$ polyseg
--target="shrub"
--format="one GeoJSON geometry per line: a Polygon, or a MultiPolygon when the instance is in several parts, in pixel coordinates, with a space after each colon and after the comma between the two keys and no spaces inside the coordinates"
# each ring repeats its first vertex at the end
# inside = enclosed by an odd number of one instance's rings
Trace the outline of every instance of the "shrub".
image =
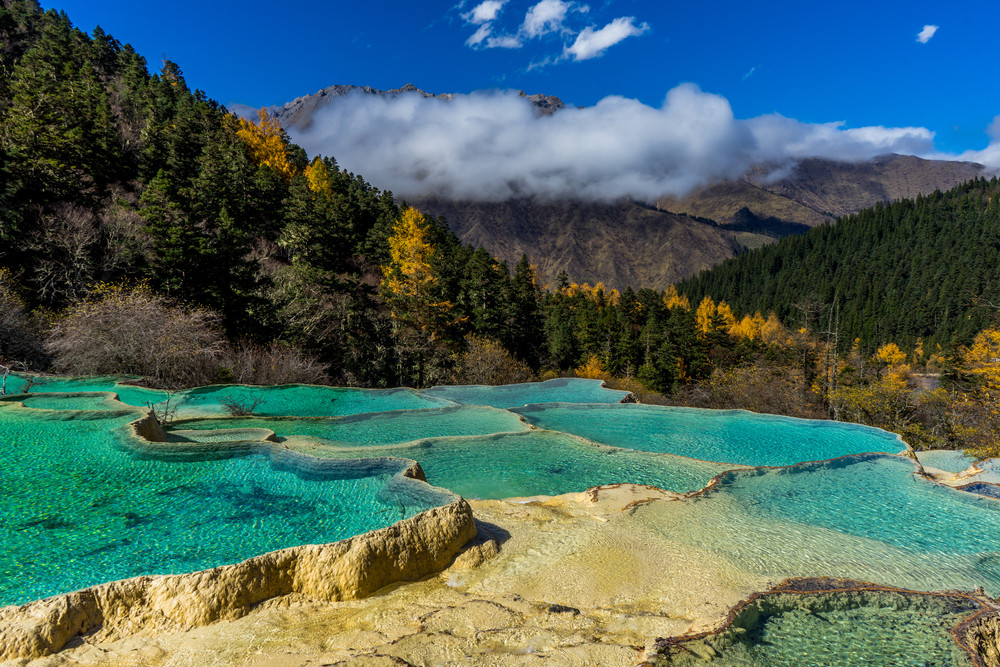
{"type": "Polygon", "coordinates": [[[278,343],[273,343],[267,347],[245,342],[226,353],[219,379],[238,384],[273,385],[300,383],[305,384],[323,384],[328,382],[325,366],[316,358],[304,352],[299,348],[278,343]]]}
{"type": "Polygon", "coordinates": [[[257,391],[250,396],[241,400],[230,396],[223,397],[219,401],[223,408],[228,412],[230,416],[239,417],[250,416],[254,414],[257,408],[266,402],[262,391],[257,391]]]}
{"type": "Polygon", "coordinates": [[[10,273],[7,269],[0,269],[0,363],[7,362],[16,363],[22,368],[44,366],[46,357],[43,347],[43,343],[37,320],[26,314],[23,303],[16,293],[10,273]]]}
{"type": "Polygon", "coordinates": [[[715,369],[709,378],[683,387],[673,399],[676,404],[693,407],[724,409],[744,409],[764,413],[780,414],[808,418],[820,418],[825,416],[820,406],[812,402],[809,396],[801,391],[802,381],[801,371],[758,360],[755,364],[723,370],[715,369]]]}
{"type": "Polygon", "coordinates": [[[471,335],[466,338],[466,350],[459,356],[455,382],[462,384],[501,385],[535,381],[535,376],[528,365],[512,356],[497,340],[471,335]]]}
{"type": "Polygon", "coordinates": [[[216,327],[219,318],[209,310],[180,306],[140,285],[136,286],[102,285],[93,291],[91,297],[70,307],[51,329],[45,347],[54,358],[54,366],[59,372],[82,375],[129,374],[144,376],[151,385],[173,387],[186,387],[207,384],[215,378],[225,342],[216,327]]]}

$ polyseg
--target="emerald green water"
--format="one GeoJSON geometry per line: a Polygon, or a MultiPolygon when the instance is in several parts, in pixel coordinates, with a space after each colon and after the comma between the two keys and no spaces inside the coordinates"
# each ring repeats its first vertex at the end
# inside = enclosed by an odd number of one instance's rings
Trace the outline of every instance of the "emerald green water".
{"type": "Polygon", "coordinates": [[[0,605],[15,604],[108,581],[140,575],[188,572],[240,561],[250,556],[298,544],[331,542],[388,525],[428,508],[452,501],[452,495],[395,475],[405,466],[391,460],[365,470],[318,466],[288,452],[264,450],[238,457],[186,460],[182,464],[134,454],[126,443],[123,427],[137,416],[131,413],[25,410],[3,401],[0,405],[0,499],[0,605]]]}
{"type": "Polygon", "coordinates": [[[840,422],[805,420],[733,410],[708,410],[633,404],[595,405],[556,404],[552,405],[534,405],[513,410],[535,425],[546,429],[568,432],[606,445],[685,456],[703,460],[753,466],[784,466],[806,461],[823,460],[847,455],[871,452],[897,453],[906,448],[896,435],[868,427],[840,422]]]}
{"type": "Polygon", "coordinates": [[[329,387],[308,385],[290,385],[270,387],[259,387],[240,385],[221,385],[188,390],[181,395],[180,409],[186,413],[201,413],[217,415],[229,415],[220,404],[221,399],[230,398],[239,402],[248,402],[259,396],[264,400],[255,410],[255,414],[263,416],[340,416],[367,413],[439,407],[450,403],[433,397],[424,396],[410,389],[377,390],[329,387]]]}
{"type": "Polygon", "coordinates": [[[254,399],[262,399],[253,412],[261,416],[340,416],[364,413],[439,407],[453,404],[446,400],[407,389],[374,390],[307,385],[287,385],[263,387],[242,385],[216,385],[175,392],[150,389],[121,383],[115,377],[63,378],[48,376],[33,378],[30,385],[25,377],[11,374],[7,383],[8,394],[15,394],[25,389],[34,394],[57,392],[112,392],[118,394],[120,402],[139,407],[154,405],[161,408],[169,398],[171,407],[177,410],[177,417],[210,416],[229,416],[221,401],[226,398],[249,406],[254,399]]]}
{"type": "Polygon", "coordinates": [[[800,610],[794,610],[772,616],[746,637],[747,641],[738,645],[743,651],[732,649],[726,652],[722,664],[755,666],[796,667],[807,664],[900,665],[971,665],[969,658],[955,643],[948,631],[963,617],[944,608],[931,605],[922,608],[902,610],[876,606],[816,613],[800,610]]]}

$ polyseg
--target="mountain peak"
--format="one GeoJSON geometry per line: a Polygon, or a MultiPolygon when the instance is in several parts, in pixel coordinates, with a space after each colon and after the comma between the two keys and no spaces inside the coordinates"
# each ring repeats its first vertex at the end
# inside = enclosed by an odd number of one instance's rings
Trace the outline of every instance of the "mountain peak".
{"type": "MultiPolygon", "coordinates": [[[[273,114],[285,128],[308,129],[316,112],[320,109],[347,95],[354,94],[388,97],[393,97],[403,94],[418,94],[425,98],[434,98],[448,101],[456,97],[455,93],[434,94],[424,90],[409,82],[399,88],[383,90],[365,86],[335,84],[308,95],[304,95],[282,105],[266,107],[267,111],[273,114]]],[[[528,100],[539,115],[550,115],[566,106],[558,97],[542,94],[528,94],[522,90],[517,95],[528,100]]],[[[256,117],[256,110],[244,105],[233,105],[230,110],[243,117],[256,117]]]]}

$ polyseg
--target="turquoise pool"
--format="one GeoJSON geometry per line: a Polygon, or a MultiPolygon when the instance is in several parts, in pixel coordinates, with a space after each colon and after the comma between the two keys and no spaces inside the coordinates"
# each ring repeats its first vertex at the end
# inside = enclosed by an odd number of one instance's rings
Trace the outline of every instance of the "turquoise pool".
{"type": "Polygon", "coordinates": [[[889,455],[863,455],[787,468],[746,470],[726,473],[715,488],[682,505],[660,529],[685,542],[727,557],[737,570],[754,573],[778,580],[789,577],[830,576],[863,580],[914,590],[970,590],[981,585],[994,596],[1000,592],[1000,502],[935,484],[917,475],[913,461],[889,455]]]}
{"type": "Polygon", "coordinates": [[[850,424],[799,420],[734,411],[707,411],[614,403],[623,397],[593,381],[556,381],[503,388],[465,387],[381,391],[302,386],[262,388],[222,386],[184,391],[173,398],[180,407],[173,444],[142,444],[130,438],[126,424],[142,413],[94,391],[113,391],[132,406],[163,399],[164,393],[119,384],[112,378],[54,379],[32,386],[22,409],[10,400],[0,401],[0,537],[8,547],[0,556],[0,604],[14,603],[136,574],[184,572],[235,562],[257,554],[297,544],[332,541],[384,526],[455,498],[450,491],[472,498],[506,498],[579,492],[598,485],[632,481],[683,493],[696,491],[721,474],[712,490],[673,504],[656,530],[731,562],[734,575],[773,580],[793,576],[849,577],[917,590],[985,588],[1000,593],[1000,507],[996,500],[941,487],[916,476],[912,460],[867,452],[898,452],[905,447],[895,435],[850,424]],[[219,401],[227,396],[242,400],[259,394],[265,400],[254,417],[228,418],[219,401]],[[398,475],[414,461],[420,463],[433,487],[398,475]],[[737,466],[786,466],[727,472],[737,466]],[[262,442],[276,433],[279,445],[262,442]]]}
{"type": "Polygon", "coordinates": [[[607,445],[652,452],[661,452],[708,461],[753,466],[786,466],[805,461],[824,460],[841,456],[871,452],[897,453],[905,449],[903,442],[894,434],[859,425],[828,421],[805,420],[733,410],[708,410],[633,404],[598,405],[594,404],[543,404],[514,409],[531,423],[541,428],[567,432],[607,445]]]}
{"type": "Polygon", "coordinates": [[[29,393],[38,394],[57,392],[112,392],[118,394],[120,402],[139,407],[154,405],[161,408],[169,398],[170,407],[177,410],[176,418],[204,416],[228,416],[228,412],[221,403],[224,398],[246,404],[258,398],[262,401],[253,413],[262,416],[341,416],[365,413],[438,407],[455,404],[450,401],[404,388],[398,389],[378,390],[332,387],[313,385],[287,385],[263,387],[243,385],[216,385],[174,392],[143,388],[121,383],[128,378],[103,377],[85,378],[33,377],[30,381],[21,375],[11,375],[8,379],[8,394],[15,394],[27,387],[29,393]]]}
{"type": "Polygon", "coordinates": [[[500,408],[515,408],[529,404],[557,401],[573,403],[618,403],[628,396],[629,392],[607,389],[600,380],[593,380],[577,378],[558,378],[536,383],[526,383],[498,386],[471,385],[467,386],[437,386],[421,391],[422,395],[446,400],[463,405],[482,405],[500,408]]]}
{"type": "Polygon", "coordinates": [[[474,407],[453,407],[372,413],[336,418],[244,418],[185,420],[172,424],[172,429],[209,430],[224,428],[260,428],[272,430],[280,437],[305,436],[320,439],[328,445],[340,447],[363,447],[398,444],[433,437],[484,435],[527,430],[528,426],[513,413],[493,408],[472,406],[474,407]]]}
{"type": "Polygon", "coordinates": [[[188,572],[240,561],[250,556],[298,544],[331,542],[385,526],[455,498],[449,493],[397,475],[406,464],[389,460],[365,469],[338,465],[316,465],[314,460],[284,451],[262,449],[234,457],[185,458],[184,463],[158,459],[151,450],[138,455],[131,448],[124,427],[138,415],[133,411],[58,411],[19,408],[8,402],[0,402],[0,499],[0,605],[15,604],[108,581],[140,575],[188,572]]]}
{"type": "MultiPolygon", "coordinates": [[[[449,489],[466,498],[481,499],[496,499],[581,492],[595,486],[618,483],[645,484],[680,493],[700,490],[715,476],[733,467],[663,454],[646,453],[596,445],[571,435],[556,432],[534,430],[524,432],[477,437],[428,439],[407,447],[386,448],[382,453],[419,461],[430,483],[449,489]]],[[[337,458],[351,456],[351,452],[337,451],[320,445],[308,451],[318,456],[337,458]]],[[[372,455],[380,450],[369,450],[367,454],[372,455]]]]}

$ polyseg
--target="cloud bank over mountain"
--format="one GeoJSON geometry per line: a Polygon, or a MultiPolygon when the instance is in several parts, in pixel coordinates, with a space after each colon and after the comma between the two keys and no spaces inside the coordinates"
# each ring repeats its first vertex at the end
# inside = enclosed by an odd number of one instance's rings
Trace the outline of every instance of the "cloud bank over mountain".
{"type": "Polygon", "coordinates": [[[659,108],[621,97],[607,97],[591,108],[565,108],[552,115],[539,115],[529,101],[512,91],[456,95],[447,100],[404,94],[392,96],[349,94],[316,111],[306,132],[290,128],[291,137],[311,154],[333,155],[340,165],[401,196],[435,195],[455,199],[497,201],[513,198],[611,200],[625,197],[650,201],[664,195],[681,196],[698,187],[742,175],[753,165],[767,164],[780,176],[799,158],[816,157],[855,161],[889,153],[979,161],[1000,167],[1000,139],[995,138],[989,148],[953,157],[935,153],[932,131],[919,127],[881,127],[845,128],[842,123],[806,123],[775,114],[737,120],[727,99],[701,90],[691,83],[672,88],[659,108]]]}

